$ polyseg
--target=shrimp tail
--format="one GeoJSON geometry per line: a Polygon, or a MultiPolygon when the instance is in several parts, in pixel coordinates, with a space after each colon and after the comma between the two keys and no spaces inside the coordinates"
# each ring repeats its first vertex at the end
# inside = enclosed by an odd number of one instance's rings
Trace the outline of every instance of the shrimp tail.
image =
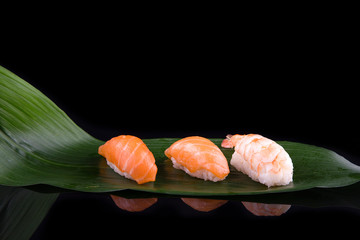
{"type": "Polygon", "coordinates": [[[234,146],[231,141],[231,137],[233,136],[232,134],[228,134],[224,140],[222,142],[221,147],[226,148],[233,148],[234,146]]]}

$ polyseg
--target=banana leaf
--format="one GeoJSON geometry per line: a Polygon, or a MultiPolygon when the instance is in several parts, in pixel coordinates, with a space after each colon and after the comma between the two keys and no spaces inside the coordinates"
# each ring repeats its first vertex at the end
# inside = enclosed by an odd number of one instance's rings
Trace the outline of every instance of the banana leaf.
{"type": "MultiPolygon", "coordinates": [[[[259,183],[255,182],[245,175],[231,167],[229,176],[223,181],[214,183],[191,177],[184,172],[173,168],[171,162],[164,154],[164,150],[178,139],[172,138],[143,139],[155,156],[158,172],[156,181],[140,185],[117,174],[106,164],[105,159],[97,154],[97,148],[105,142],[94,138],[80,128],[59,108],[43,94],[28,83],[4,68],[0,66],[0,184],[8,186],[26,186],[38,184],[44,184],[67,189],[89,192],[109,192],[127,189],[149,192],[184,195],[241,195],[296,191],[318,187],[338,187],[352,184],[360,181],[360,167],[355,165],[333,151],[323,148],[302,143],[283,141],[277,142],[282,145],[292,158],[294,166],[294,181],[286,186],[269,188],[259,183]]],[[[229,162],[234,150],[221,148],[229,162]]],[[[220,147],[222,139],[215,138],[211,140],[220,147]]]]}

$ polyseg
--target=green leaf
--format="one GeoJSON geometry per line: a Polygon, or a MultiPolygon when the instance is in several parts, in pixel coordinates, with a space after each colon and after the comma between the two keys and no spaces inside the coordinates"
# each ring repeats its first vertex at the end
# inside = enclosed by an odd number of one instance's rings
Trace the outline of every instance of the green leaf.
{"type": "MultiPolygon", "coordinates": [[[[158,168],[158,174],[155,182],[139,185],[135,182],[124,178],[115,173],[97,153],[97,149],[103,142],[92,137],[76,125],[68,116],[43,94],[26,82],[0,66],[0,184],[11,186],[25,186],[37,184],[46,184],[67,189],[91,192],[107,192],[128,189],[150,192],[186,195],[228,195],[257,194],[296,191],[317,187],[337,187],[351,184],[360,180],[360,167],[356,166],[334,152],[323,148],[294,142],[278,142],[287,150],[293,161],[294,167],[294,182],[286,186],[269,188],[259,183],[253,181],[245,175],[231,167],[229,176],[223,181],[216,183],[190,177],[185,172],[173,168],[170,160],[165,157],[164,150],[177,140],[173,138],[145,139],[144,141],[154,154],[158,168]]],[[[221,149],[229,161],[234,150],[227,149],[221,149]]],[[[219,147],[222,139],[211,139],[219,147]]]]}

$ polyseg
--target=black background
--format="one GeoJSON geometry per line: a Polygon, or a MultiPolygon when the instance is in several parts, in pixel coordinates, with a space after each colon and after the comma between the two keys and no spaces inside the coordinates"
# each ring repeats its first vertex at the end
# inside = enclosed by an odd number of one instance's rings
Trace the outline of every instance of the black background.
{"type": "MultiPolygon", "coordinates": [[[[301,20],[274,22],[233,22],[233,19],[225,19],[222,23],[205,21],[187,22],[182,18],[169,22],[164,19],[119,19],[106,18],[101,21],[95,15],[76,22],[67,22],[68,14],[44,26],[45,17],[36,23],[20,22],[2,37],[0,64],[36,87],[63,109],[76,124],[95,137],[104,140],[122,134],[136,135],[141,138],[201,136],[223,138],[229,133],[237,134],[257,133],[276,140],[287,140],[317,145],[334,150],[353,162],[359,164],[358,137],[360,133],[358,107],[358,74],[354,59],[357,51],[355,34],[350,24],[340,24],[331,19],[306,22],[301,20]]],[[[111,200],[94,195],[70,194],[62,196],[56,203],[34,238],[44,239],[56,232],[62,237],[68,237],[88,227],[92,229],[86,236],[90,236],[92,232],[99,234],[108,226],[116,228],[116,221],[109,225],[98,219],[108,218],[110,223],[119,217],[127,218],[127,227],[138,224],[144,226],[151,220],[158,227],[167,224],[167,219],[179,222],[184,221],[193,226],[200,220],[212,225],[217,221],[234,220],[234,202],[209,215],[200,215],[175,200],[170,201],[162,200],[158,207],[143,214],[132,215],[118,210],[114,213],[109,206],[111,200]],[[69,231],[58,229],[59,224],[69,231]]],[[[331,208],[314,210],[298,207],[281,220],[257,219],[242,211],[241,223],[258,224],[265,229],[297,220],[302,221],[311,219],[310,225],[322,222],[334,226],[336,220],[348,222],[359,216],[358,210],[331,208]]]]}
{"type": "Polygon", "coordinates": [[[311,41],[277,42],[272,43],[256,40],[239,41],[239,37],[230,37],[224,41],[210,41],[208,36],[191,39],[181,39],[164,41],[160,34],[155,40],[149,36],[126,38],[122,35],[99,42],[91,42],[91,34],[79,39],[69,36],[58,39],[56,35],[43,42],[11,44],[3,46],[8,50],[3,52],[0,59],[0,64],[29,82],[45,94],[70,116],[78,125],[95,137],[104,140],[120,134],[132,134],[143,138],[166,137],[183,137],[191,135],[201,135],[207,137],[223,137],[229,133],[236,134],[258,133],[276,140],[286,140],[303,142],[326,147],[344,154],[357,152],[359,128],[356,73],[354,63],[346,46],[327,41],[315,38],[311,41]],[[340,46],[345,49],[337,51],[340,46]]]}

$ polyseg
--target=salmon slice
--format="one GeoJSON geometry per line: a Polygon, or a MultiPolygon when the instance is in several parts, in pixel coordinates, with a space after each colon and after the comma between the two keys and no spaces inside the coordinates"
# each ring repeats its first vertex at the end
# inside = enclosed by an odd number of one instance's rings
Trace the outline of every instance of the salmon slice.
{"type": "Polygon", "coordinates": [[[218,147],[212,142],[208,139],[202,137],[196,136],[192,136],[179,140],[174,143],[165,151],[165,155],[172,160],[173,164],[175,168],[183,170],[190,175],[201,179],[215,181],[213,182],[224,180],[229,173],[229,168],[227,160],[224,155],[218,147]]]}
{"type": "Polygon", "coordinates": [[[155,163],[155,159],[152,153],[141,139],[134,136],[128,135],[120,135],[120,136],[112,138],[103,145],[99,147],[98,152],[101,155],[106,158],[108,164],[114,171],[123,176],[129,179],[135,180],[139,184],[141,184],[155,180],[157,172],[157,167],[155,163]]]}

